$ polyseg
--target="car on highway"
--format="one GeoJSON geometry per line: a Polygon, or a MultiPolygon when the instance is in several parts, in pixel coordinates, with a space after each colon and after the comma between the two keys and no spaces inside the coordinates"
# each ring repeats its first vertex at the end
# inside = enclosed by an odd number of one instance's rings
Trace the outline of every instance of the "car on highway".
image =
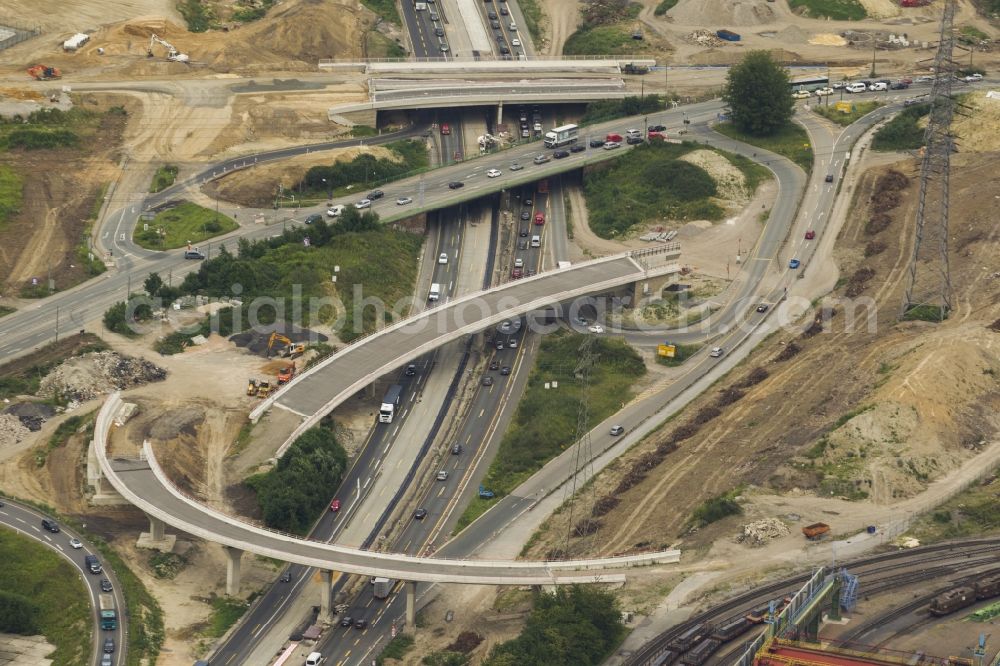
{"type": "Polygon", "coordinates": [[[113,666],[113,658],[111,654],[106,654],[102,654],[101,662],[101,666],[113,666]]]}
{"type": "Polygon", "coordinates": [[[893,82],[889,87],[893,90],[901,90],[909,88],[909,84],[901,81],[893,82]]]}
{"type": "Polygon", "coordinates": [[[518,347],[518,343],[516,338],[511,338],[508,342],[508,347],[512,349],[514,349],[518,347]]]}
{"type": "Polygon", "coordinates": [[[526,198],[522,201],[523,205],[527,207],[531,207],[533,204],[533,200],[530,198],[526,198]]]}
{"type": "Polygon", "coordinates": [[[593,148],[600,148],[604,146],[606,142],[602,139],[591,139],[589,142],[589,146],[593,148]]]}
{"type": "Polygon", "coordinates": [[[596,324],[596,323],[589,326],[587,330],[592,333],[598,334],[604,333],[604,329],[600,324],[596,324]]]}
{"type": "Polygon", "coordinates": [[[868,88],[869,91],[884,91],[888,89],[888,84],[881,81],[877,81],[870,84],[868,88]]]}
{"type": "MultiPolygon", "coordinates": [[[[501,30],[501,28],[500,24],[498,20],[491,20],[490,23],[491,28],[495,30],[501,30]]],[[[496,16],[495,12],[494,11],[494,16],[496,16]]]]}
{"type": "Polygon", "coordinates": [[[571,153],[577,153],[582,152],[586,150],[586,146],[585,146],[581,144],[577,144],[572,146],[569,149],[571,153]]]}
{"type": "Polygon", "coordinates": [[[512,163],[509,168],[512,171],[519,171],[523,169],[524,167],[518,163],[512,163]]]}
{"type": "Polygon", "coordinates": [[[667,128],[662,124],[660,125],[652,125],[648,126],[648,132],[665,132],[667,128]]]}
{"type": "Polygon", "coordinates": [[[341,501],[335,498],[331,501],[330,508],[330,512],[338,512],[341,507],[341,501]]]}
{"type": "Polygon", "coordinates": [[[513,38],[511,41],[511,45],[515,47],[520,47],[521,45],[521,41],[517,38],[513,38]]]}
{"type": "Polygon", "coordinates": [[[534,217],[534,224],[538,226],[544,225],[545,221],[545,214],[542,212],[537,212],[534,217]]]}
{"type": "Polygon", "coordinates": [[[914,80],[915,83],[925,83],[932,82],[935,77],[928,75],[917,76],[914,80]]]}
{"type": "Polygon", "coordinates": [[[436,480],[441,481],[445,481],[448,479],[449,473],[445,470],[441,470],[437,473],[436,478],[436,480]]]}
{"type": "Polygon", "coordinates": [[[492,371],[498,370],[500,366],[500,364],[499,360],[494,359],[489,365],[489,369],[492,371]]]}
{"type": "Polygon", "coordinates": [[[77,538],[73,537],[69,539],[69,545],[74,549],[80,549],[84,546],[77,538]]]}
{"type": "Polygon", "coordinates": [[[457,443],[451,447],[451,454],[454,455],[458,455],[462,453],[463,449],[462,445],[457,443]]]}
{"type": "Polygon", "coordinates": [[[46,518],[41,521],[42,528],[52,533],[56,533],[60,532],[59,525],[54,521],[50,519],[46,518]]]}
{"type": "Polygon", "coordinates": [[[328,205],[327,216],[332,218],[338,217],[343,213],[346,208],[343,204],[338,204],[336,205],[328,205]]]}
{"type": "Polygon", "coordinates": [[[426,517],[428,513],[425,508],[418,508],[414,513],[414,519],[418,520],[422,520],[426,517]]]}
{"type": "Polygon", "coordinates": [[[509,47],[505,44],[499,44],[499,50],[502,55],[509,55],[510,53],[509,47]]]}
{"type": "Polygon", "coordinates": [[[630,145],[637,145],[643,143],[644,139],[640,136],[627,136],[626,139],[626,143],[630,145]]]}
{"type": "Polygon", "coordinates": [[[724,349],[720,347],[713,347],[710,352],[709,356],[713,358],[718,358],[724,355],[724,349]]]}
{"type": "Polygon", "coordinates": [[[834,89],[830,87],[825,87],[816,90],[814,94],[818,97],[828,96],[834,94],[834,89]]]}
{"type": "Polygon", "coordinates": [[[543,164],[549,162],[551,158],[547,155],[539,155],[534,158],[533,161],[536,164],[543,164]]]}
{"type": "Polygon", "coordinates": [[[399,197],[396,201],[396,205],[399,206],[407,205],[413,202],[413,199],[410,197],[399,197]]]}
{"type": "Polygon", "coordinates": [[[497,12],[491,9],[487,11],[487,14],[489,19],[494,20],[498,18],[498,16],[497,12]]]}
{"type": "Polygon", "coordinates": [[[434,32],[435,36],[442,37],[446,36],[445,35],[445,30],[441,27],[435,27],[434,32]]]}
{"type": "Polygon", "coordinates": [[[440,135],[450,135],[451,133],[450,125],[447,123],[441,123],[440,128],[440,135]]]}
{"type": "Polygon", "coordinates": [[[286,570],[279,578],[279,582],[286,583],[291,583],[292,577],[290,570],[286,570]]]}
{"type": "Polygon", "coordinates": [[[304,224],[309,225],[318,222],[323,219],[322,214],[313,214],[304,219],[304,224]]]}
{"type": "Polygon", "coordinates": [[[369,199],[366,198],[361,200],[354,204],[355,209],[363,209],[370,208],[372,203],[373,202],[369,199]]]}
{"type": "Polygon", "coordinates": [[[494,168],[487,171],[486,174],[489,178],[494,178],[499,177],[503,173],[499,170],[494,168]]]}
{"type": "Polygon", "coordinates": [[[447,52],[449,51],[449,47],[447,43],[441,43],[438,49],[442,52],[447,52]]]}
{"type": "Polygon", "coordinates": [[[569,156],[570,154],[568,150],[555,150],[552,156],[556,159],[561,159],[569,156]]]}
{"type": "MultiPolygon", "coordinates": [[[[524,250],[528,249],[528,241],[522,238],[518,243],[518,249],[520,250],[524,250]]],[[[524,236],[527,236],[527,231],[525,230],[524,236]]]]}
{"type": "Polygon", "coordinates": [[[519,279],[523,277],[523,268],[513,268],[511,272],[511,279],[519,279]]]}
{"type": "Polygon", "coordinates": [[[843,88],[849,93],[859,93],[867,91],[867,87],[864,83],[858,82],[848,84],[843,88]]]}
{"type": "Polygon", "coordinates": [[[792,269],[796,269],[800,267],[801,263],[798,259],[797,259],[792,258],[789,262],[789,268],[792,269]]]}
{"type": "Polygon", "coordinates": [[[103,652],[107,654],[111,654],[115,652],[116,646],[115,641],[113,637],[106,637],[103,644],[103,652]]]}
{"type": "MultiPolygon", "coordinates": [[[[531,219],[531,215],[530,211],[524,210],[520,213],[520,217],[522,221],[527,221],[531,219]]],[[[521,234],[523,235],[527,235],[526,232],[525,234],[521,234]]]]}
{"type": "Polygon", "coordinates": [[[840,81],[840,82],[833,83],[831,87],[835,90],[844,88],[848,85],[848,81],[840,81]]]}
{"type": "Polygon", "coordinates": [[[367,620],[359,619],[354,622],[354,628],[358,630],[364,630],[367,628],[368,624],[367,620]]]}
{"type": "Polygon", "coordinates": [[[973,73],[966,76],[962,79],[966,82],[977,82],[983,80],[983,75],[979,73],[973,73]]]}
{"type": "Polygon", "coordinates": [[[486,375],[482,380],[482,386],[487,387],[489,387],[493,385],[494,381],[492,377],[493,376],[486,375]]]}
{"type": "Polygon", "coordinates": [[[198,260],[202,260],[206,258],[205,254],[196,249],[192,250],[186,250],[184,253],[184,259],[198,260]]]}
{"type": "Polygon", "coordinates": [[[507,16],[509,15],[509,11],[505,6],[501,6],[499,11],[500,15],[507,16]]]}
{"type": "Polygon", "coordinates": [[[458,189],[464,187],[464,183],[461,181],[453,181],[448,183],[448,187],[453,190],[458,189]]]}
{"type": "Polygon", "coordinates": [[[368,194],[366,198],[372,201],[379,199],[384,197],[384,191],[376,189],[372,191],[368,194]]]}
{"type": "Polygon", "coordinates": [[[108,592],[112,592],[113,588],[112,584],[109,579],[103,578],[100,582],[100,587],[101,591],[106,593],[108,592]]]}
{"type": "Polygon", "coordinates": [[[615,424],[611,427],[610,431],[610,435],[617,436],[621,435],[624,431],[624,426],[615,424]]]}
{"type": "Polygon", "coordinates": [[[503,376],[509,376],[511,373],[511,368],[508,366],[503,366],[500,370],[500,374],[503,376]]]}
{"type": "Polygon", "coordinates": [[[605,150],[609,150],[616,149],[621,147],[621,143],[614,141],[604,142],[603,147],[605,150]]]}
{"type": "Polygon", "coordinates": [[[815,238],[815,231],[813,230],[807,230],[805,234],[805,239],[807,240],[811,240],[815,238]]]}
{"type": "Polygon", "coordinates": [[[767,311],[769,307],[767,304],[761,303],[756,308],[756,312],[761,313],[763,313],[767,311]]]}
{"type": "Polygon", "coordinates": [[[438,264],[441,265],[446,265],[448,262],[448,257],[447,253],[441,253],[439,256],[438,260],[438,264]]]}
{"type": "Polygon", "coordinates": [[[405,376],[411,377],[416,375],[416,369],[417,369],[415,364],[408,364],[404,372],[405,376]]]}
{"type": "Polygon", "coordinates": [[[514,266],[519,268],[523,267],[524,263],[523,259],[521,258],[516,258],[514,264],[514,266]]]}
{"type": "Polygon", "coordinates": [[[829,183],[833,183],[834,178],[833,174],[827,174],[825,177],[825,182],[829,183]]]}
{"type": "MultiPolygon", "coordinates": [[[[340,622],[340,627],[352,627],[354,620],[354,618],[350,616],[343,616],[340,622]]],[[[317,652],[313,654],[318,654],[317,652]]],[[[310,659],[312,656],[310,654],[310,659]]],[[[318,661],[314,663],[319,663],[318,661]]]]}
{"type": "Polygon", "coordinates": [[[811,97],[811,92],[803,90],[799,90],[792,93],[793,99],[807,99],[811,97]]]}

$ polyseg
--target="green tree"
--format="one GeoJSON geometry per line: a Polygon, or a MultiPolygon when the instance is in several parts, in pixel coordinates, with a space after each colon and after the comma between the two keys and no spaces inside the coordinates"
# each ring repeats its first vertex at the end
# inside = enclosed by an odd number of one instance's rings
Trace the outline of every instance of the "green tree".
{"type": "Polygon", "coordinates": [[[151,297],[156,297],[164,285],[162,278],[155,272],[148,275],[144,282],[144,288],[147,294],[151,297]]]}
{"type": "Polygon", "coordinates": [[[775,62],[768,51],[750,51],[740,63],[730,68],[722,98],[730,106],[732,123],[739,129],[754,136],[770,136],[790,121],[794,108],[794,101],[790,94],[789,78],[786,68],[775,62]]]}
{"type": "Polygon", "coordinates": [[[0,590],[0,631],[23,635],[31,635],[41,633],[38,620],[40,609],[36,603],[27,597],[18,594],[0,590]]]}

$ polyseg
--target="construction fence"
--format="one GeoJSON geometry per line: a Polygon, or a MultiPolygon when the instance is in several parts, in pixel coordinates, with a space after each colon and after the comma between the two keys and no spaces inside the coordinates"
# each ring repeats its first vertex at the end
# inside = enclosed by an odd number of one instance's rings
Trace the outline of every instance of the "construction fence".
{"type": "Polygon", "coordinates": [[[3,50],[41,34],[41,30],[38,26],[32,27],[26,27],[15,22],[0,18],[0,50],[3,50]]]}

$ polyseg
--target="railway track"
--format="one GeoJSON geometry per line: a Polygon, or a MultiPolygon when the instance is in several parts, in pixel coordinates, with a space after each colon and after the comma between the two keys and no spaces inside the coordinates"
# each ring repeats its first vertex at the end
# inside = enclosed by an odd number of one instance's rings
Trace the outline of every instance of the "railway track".
{"type": "MultiPolygon", "coordinates": [[[[879,592],[909,583],[932,579],[956,571],[956,565],[926,568],[928,562],[947,560],[965,556],[961,566],[966,567],[973,563],[973,556],[981,554],[987,559],[995,559],[996,548],[1000,543],[1000,537],[947,542],[913,549],[870,556],[845,562],[841,564],[856,575],[871,576],[918,564],[922,567],[921,571],[903,573],[877,580],[876,586],[883,585],[879,592]]],[[[667,649],[667,644],[698,624],[705,622],[717,624],[748,610],[762,606],[776,597],[797,589],[808,580],[813,572],[809,572],[764,585],[735,597],[702,612],[662,633],[624,661],[627,666],[646,666],[658,655],[667,649]]],[[[876,593],[873,587],[867,594],[876,593]]]]}

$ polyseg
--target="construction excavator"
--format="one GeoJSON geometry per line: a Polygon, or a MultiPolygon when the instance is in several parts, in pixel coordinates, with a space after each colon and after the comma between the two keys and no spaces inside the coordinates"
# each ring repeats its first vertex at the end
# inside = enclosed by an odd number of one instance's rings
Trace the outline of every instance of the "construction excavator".
{"type": "Polygon", "coordinates": [[[154,45],[158,44],[164,47],[167,51],[167,60],[177,62],[187,63],[191,60],[188,55],[180,52],[170,43],[154,34],[151,34],[150,42],[147,51],[147,57],[154,57],[154,45]]]}
{"type": "Polygon", "coordinates": [[[46,66],[46,65],[39,64],[33,66],[27,70],[27,73],[34,78],[38,80],[49,80],[61,78],[61,72],[58,68],[46,66]]]}
{"type": "Polygon", "coordinates": [[[266,357],[270,357],[271,350],[276,342],[283,342],[286,346],[281,351],[282,356],[294,359],[302,355],[305,351],[306,345],[303,343],[296,343],[287,337],[275,331],[269,336],[266,352],[266,357]]]}

